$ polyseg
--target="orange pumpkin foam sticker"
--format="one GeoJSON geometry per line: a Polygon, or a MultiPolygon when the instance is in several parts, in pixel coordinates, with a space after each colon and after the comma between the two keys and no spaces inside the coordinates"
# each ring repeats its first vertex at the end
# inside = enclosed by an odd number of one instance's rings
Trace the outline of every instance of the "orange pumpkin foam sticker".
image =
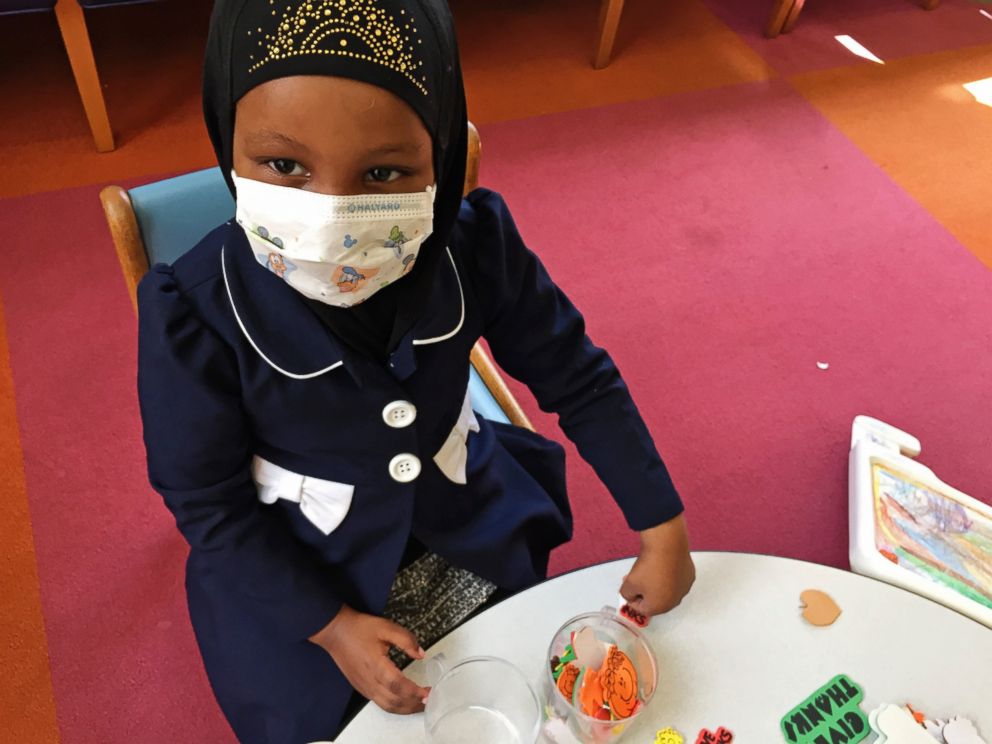
{"type": "Polygon", "coordinates": [[[586,668],[582,668],[573,685],[573,695],[570,701],[573,707],[577,709],[581,709],[580,699],[579,695],[586,675],[590,670],[586,668]]]}
{"type": "Polygon", "coordinates": [[[603,709],[604,701],[604,695],[598,672],[594,669],[590,667],[586,671],[583,677],[582,685],[579,690],[579,699],[581,711],[587,715],[591,716],[595,716],[598,711],[603,709]]]}
{"type": "Polygon", "coordinates": [[[612,712],[620,720],[631,716],[637,705],[638,684],[636,671],[629,657],[615,646],[611,645],[599,674],[600,681],[603,689],[604,697],[612,712]]]}
{"type": "Polygon", "coordinates": [[[566,700],[571,701],[573,696],[575,683],[580,671],[578,667],[572,663],[568,663],[562,670],[557,681],[557,687],[566,700]]]}

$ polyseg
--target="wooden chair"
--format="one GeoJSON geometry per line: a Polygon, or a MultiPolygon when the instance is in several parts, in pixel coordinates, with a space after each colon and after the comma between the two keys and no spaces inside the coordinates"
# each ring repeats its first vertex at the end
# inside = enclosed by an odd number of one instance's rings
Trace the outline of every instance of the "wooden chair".
{"type": "MultiPolygon", "coordinates": [[[[212,168],[127,190],[115,185],[105,187],[99,194],[132,302],[137,311],[136,287],[151,263],[174,261],[210,230],[234,216],[234,202],[218,168],[212,168]]],[[[492,361],[477,343],[471,353],[470,392],[474,409],[484,417],[534,430],[532,426],[492,361]]],[[[469,145],[464,192],[468,193],[478,185],[481,142],[476,128],[469,123],[469,145]]]]}
{"type": "Polygon", "coordinates": [[[609,65],[624,4],[624,0],[602,0],[598,29],[597,41],[594,52],[593,65],[594,69],[602,69],[609,65]]]}
{"type": "Polygon", "coordinates": [[[84,8],[141,2],[148,0],[0,0],[0,15],[33,12],[54,11],[77,87],[97,150],[101,152],[112,151],[115,147],[114,140],[83,11],[84,8]]]}
{"type": "MultiPolygon", "coordinates": [[[[803,8],[805,0],[775,0],[765,33],[768,38],[774,38],[783,33],[789,32],[794,27],[803,8]]],[[[923,8],[927,10],[933,10],[940,4],[940,0],[920,0],[923,8]]]]}

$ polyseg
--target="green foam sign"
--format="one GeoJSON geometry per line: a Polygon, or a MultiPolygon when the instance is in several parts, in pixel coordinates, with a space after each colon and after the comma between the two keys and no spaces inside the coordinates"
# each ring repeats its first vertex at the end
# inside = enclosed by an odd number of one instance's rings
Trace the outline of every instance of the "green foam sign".
{"type": "Polygon", "coordinates": [[[840,674],[792,709],[781,721],[781,729],[785,740],[791,744],[852,744],[866,738],[870,731],[867,718],[859,705],[863,698],[863,690],[846,675],[840,674]]]}

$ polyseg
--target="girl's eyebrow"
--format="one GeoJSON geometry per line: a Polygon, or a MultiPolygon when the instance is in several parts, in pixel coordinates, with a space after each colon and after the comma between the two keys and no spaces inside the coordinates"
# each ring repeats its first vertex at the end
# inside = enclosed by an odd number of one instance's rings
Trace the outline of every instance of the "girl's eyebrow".
{"type": "MultiPolygon", "coordinates": [[[[283,133],[273,130],[264,129],[253,132],[247,133],[245,139],[248,146],[259,147],[270,146],[276,144],[283,145],[298,151],[310,152],[310,148],[301,142],[283,133]]],[[[369,156],[379,157],[394,154],[419,154],[423,148],[420,144],[407,141],[387,143],[369,149],[364,153],[369,156]]]]}
{"type": "Polygon", "coordinates": [[[309,152],[309,148],[304,144],[285,134],[272,130],[260,130],[246,135],[246,143],[253,146],[261,146],[275,144],[281,144],[292,148],[309,152]]]}
{"type": "Polygon", "coordinates": [[[417,154],[424,148],[420,145],[412,142],[399,142],[397,143],[391,143],[372,148],[367,151],[367,155],[379,156],[393,154],[417,154]]]}

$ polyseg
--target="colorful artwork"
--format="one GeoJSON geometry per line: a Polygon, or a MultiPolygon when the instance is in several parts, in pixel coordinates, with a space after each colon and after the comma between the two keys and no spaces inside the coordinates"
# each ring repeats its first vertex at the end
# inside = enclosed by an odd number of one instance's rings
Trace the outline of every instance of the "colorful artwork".
{"type": "Polygon", "coordinates": [[[877,550],[890,561],[913,573],[950,588],[992,610],[992,519],[964,505],[954,498],[880,463],[872,465],[875,518],[875,542],[877,550]]]}

